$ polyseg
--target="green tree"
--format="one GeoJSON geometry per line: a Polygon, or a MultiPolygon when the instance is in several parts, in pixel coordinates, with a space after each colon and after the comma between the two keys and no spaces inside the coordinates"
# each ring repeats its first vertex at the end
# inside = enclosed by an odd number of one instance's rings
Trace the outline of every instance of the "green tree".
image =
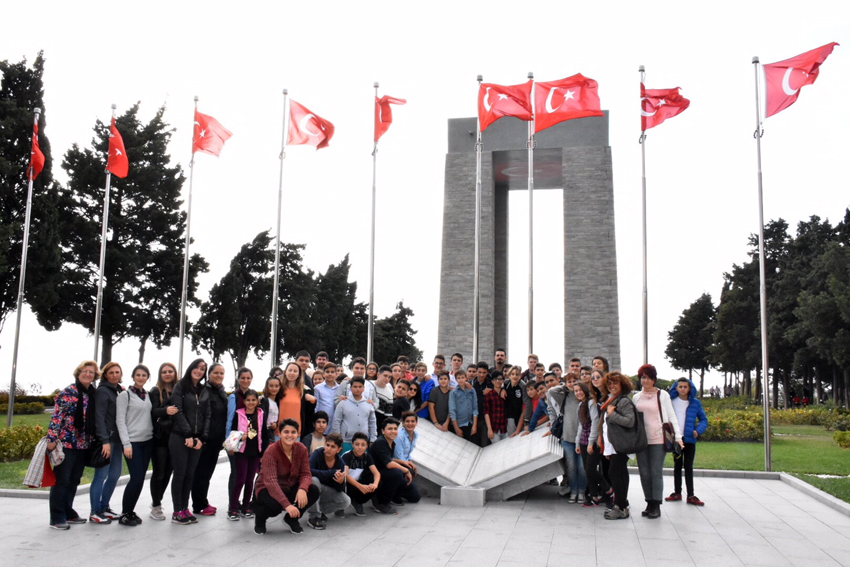
{"type": "Polygon", "coordinates": [[[703,396],[705,371],[711,367],[712,347],[714,343],[714,331],[716,316],[716,311],[709,294],[704,293],[684,310],[677,323],[668,334],[668,343],[665,354],[674,368],[688,371],[691,379],[693,370],[698,370],[700,374],[700,396],[703,396]]]}
{"type": "MultiPolygon", "coordinates": [[[[244,245],[230,263],[230,269],[220,281],[211,288],[209,299],[200,306],[202,314],[193,330],[192,337],[193,348],[202,348],[210,353],[214,360],[220,360],[225,353],[230,356],[235,369],[245,365],[248,354],[252,352],[259,357],[270,350],[270,327],[274,270],[274,249],[270,246],[272,239],[267,230],[258,234],[251,242],[244,245]]],[[[286,244],[281,246],[281,255],[280,308],[287,316],[280,318],[279,335],[284,337],[280,344],[288,342],[286,336],[298,327],[286,324],[292,313],[300,312],[311,307],[311,273],[303,271],[301,253],[303,245],[286,244]],[[308,293],[294,293],[296,289],[308,293]]]]}
{"type": "Polygon", "coordinates": [[[414,361],[422,359],[422,351],[417,348],[413,337],[416,333],[410,323],[410,319],[414,314],[410,308],[404,306],[403,302],[399,302],[396,306],[396,312],[388,317],[376,320],[374,327],[374,343],[373,350],[374,360],[381,364],[394,363],[398,356],[405,355],[414,361]]]}
{"type": "MultiPolygon", "coordinates": [[[[167,149],[173,130],[163,119],[165,108],[161,107],[150,122],[143,124],[138,118],[137,104],[116,119],[130,162],[130,170],[127,179],[112,178],[110,199],[101,331],[102,363],[110,361],[114,344],[128,337],[135,337],[141,342],[140,361],[144,358],[145,345],[149,340],[159,347],[169,345],[172,337],[178,336],[186,221],[179,192],[185,179],[179,166],[171,166],[167,149]]],[[[105,176],[104,169],[108,148],[109,126],[97,120],[94,129],[95,135],[90,148],[82,149],[76,144],[67,152],[62,165],[69,175],[69,186],[63,193],[63,218],[64,254],[63,281],[59,287],[61,320],[82,325],[93,333],[98,277],[105,176]]],[[[190,259],[188,301],[196,306],[200,303],[195,297],[198,274],[208,270],[208,263],[196,253],[190,259]]]]}
{"type": "Polygon", "coordinates": [[[750,377],[752,369],[757,367],[760,358],[759,321],[758,265],[751,261],[742,266],[734,265],[731,273],[724,274],[724,284],[722,289],[718,308],[713,350],[713,361],[725,372],[744,373],[745,379],[744,390],[747,395],[751,395],[751,384],[750,377]]]}
{"type": "Polygon", "coordinates": [[[44,60],[41,51],[30,68],[25,60],[18,63],[0,61],[0,147],[0,246],[0,331],[8,314],[15,309],[18,291],[28,185],[27,171],[30,163],[34,110],[38,106],[42,111],[39,120],[39,145],[45,156],[45,168],[34,182],[26,283],[24,298],[36,315],[40,324],[52,331],[60,325],[52,309],[59,299],[55,289],[60,276],[61,263],[57,211],[57,187],[53,181],[51,144],[46,134],[46,125],[43,82],[44,60]]]}
{"type": "Polygon", "coordinates": [[[315,343],[309,351],[313,353],[322,350],[328,352],[329,359],[338,363],[348,356],[365,355],[365,339],[362,346],[358,343],[359,330],[365,319],[365,304],[356,302],[357,283],[349,281],[350,264],[348,255],[338,264],[329,266],[325,273],[318,276],[316,286],[316,298],[315,309],[312,319],[318,334],[315,343]]]}

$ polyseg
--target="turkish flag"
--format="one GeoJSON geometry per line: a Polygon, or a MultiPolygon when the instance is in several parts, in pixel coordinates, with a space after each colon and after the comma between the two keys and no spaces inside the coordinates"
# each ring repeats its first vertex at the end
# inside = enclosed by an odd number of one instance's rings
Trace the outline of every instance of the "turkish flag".
{"type": "Polygon", "coordinates": [[[533,82],[529,81],[523,84],[508,86],[484,83],[480,85],[478,103],[480,127],[481,133],[492,123],[505,116],[511,116],[528,121],[532,120],[533,116],[531,101],[531,89],[533,82]]]}
{"type": "Polygon", "coordinates": [[[38,138],[38,127],[37,123],[34,123],[33,130],[31,161],[28,173],[33,181],[36,179],[43,169],[45,164],[45,157],[43,153],[40,149],[38,138]]]}
{"type": "Polygon", "coordinates": [[[123,178],[127,177],[129,168],[129,164],[124,145],[123,139],[116,127],[115,119],[113,116],[111,124],[108,153],[107,170],[118,177],[123,178]]]}
{"type": "Polygon", "coordinates": [[[569,77],[555,82],[535,82],[535,131],[539,132],[560,122],[573,119],[596,116],[605,116],[601,110],[597,82],[580,74],[569,77]]]}
{"type": "Polygon", "coordinates": [[[288,143],[292,145],[311,145],[319,149],[327,147],[334,133],[334,124],[316,115],[299,103],[290,100],[290,127],[288,143]]]}
{"type": "Polygon", "coordinates": [[[220,124],[216,119],[211,116],[205,115],[196,110],[195,115],[193,145],[193,153],[199,151],[210,154],[218,157],[225,143],[233,134],[220,124]]]}
{"type": "Polygon", "coordinates": [[[837,43],[833,42],[823,46],[786,60],[763,66],[766,94],[766,118],[778,113],[788,107],[796,101],[801,87],[814,83],[819,73],[820,66],[832,52],[837,43]]]}
{"type": "Polygon", "coordinates": [[[406,104],[406,100],[387,96],[376,98],[375,105],[375,137],[374,141],[377,142],[384,133],[388,130],[392,120],[391,104],[396,104],[401,105],[406,104]]]}
{"type": "Polygon", "coordinates": [[[677,115],[689,107],[690,101],[680,95],[679,87],[668,89],[645,89],[644,83],[641,83],[641,129],[644,131],[659,125],[667,119],[677,115]]]}

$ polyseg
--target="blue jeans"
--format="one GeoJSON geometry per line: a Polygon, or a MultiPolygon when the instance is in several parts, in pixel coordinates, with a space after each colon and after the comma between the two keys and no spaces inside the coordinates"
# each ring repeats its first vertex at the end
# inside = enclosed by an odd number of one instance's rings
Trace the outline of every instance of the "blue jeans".
{"type": "Polygon", "coordinates": [[[119,443],[111,442],[111,456],[109,464],[95,470],[94,476],[91,484],[90,493],[91,512],[94,513],[100,512],[110,507],[110,500],[122,472],[123,452],[123,446],[119,443]]]}
{"type": "Polygon", "coordinates": [[[562,440],[560,445],[562,445],[567,466],[567,477],[573,497],[574,496],[585,493],[587,485],[587,478],[581,458],[581,454],[576,453],[576,443],[562,440]]]}

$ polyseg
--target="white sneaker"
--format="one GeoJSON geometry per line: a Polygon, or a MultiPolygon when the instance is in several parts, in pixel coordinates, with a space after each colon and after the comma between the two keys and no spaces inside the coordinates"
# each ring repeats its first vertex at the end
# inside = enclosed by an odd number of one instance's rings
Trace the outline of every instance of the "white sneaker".
{"type": "Polygon", "coordinates": [[[579,499],[579,495],[575,494],[573,494],[570,499],[569,502],[570,503],[577,503],[579,502],[578,497],[579,499]]]}
{"type": "Polygon", "coordinates": [[[162,509],[162,506],[151,506],[150,518],[157,520],[164,521],[166,518],[162,509]]]}
{"type": "Polygon", "coordinates": [[[570,494],[571,490],[569,485],[565,485],[567,486],[563,486],[559,487],[558,491],[558,495],[562,497],[568,497],[570,494]]]}
{"type": "Polygon", "coordinates": [[[582,493],[578,495],[578,503],[583,503],[585,500],[585,495],[582,493]]]}

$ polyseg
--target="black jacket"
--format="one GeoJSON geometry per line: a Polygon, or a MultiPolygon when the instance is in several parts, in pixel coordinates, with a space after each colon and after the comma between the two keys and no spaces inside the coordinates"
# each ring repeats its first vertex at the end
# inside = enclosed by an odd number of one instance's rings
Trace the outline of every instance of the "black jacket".
{"type": "Polygon", "coordinates": [[[173,422],[171,416],[167,414],[167,406],[171,405],[171,399],[167,392],[165,399],[161,399],[159,388],[155,387],[149,391],[152,407],[151,414],[154,426],[154,438],[166,442],[171,431],[173,422]]]}
{"type": "Polygon", "coordinates": [[[118,384],[113,385],[103,378],[95,392],[96,403],[95,411],[96,437],[104,444],[111,442],[120,443],[120,439],[116,425],[116,401],[119,392],[123,391],[123,388],[118,384]]]}
{"type": "Polygon", "coordinates": [[[227,393],[221,388],[208,383],[204,388],[208,390],[210,409],[209,443],[221,446],[229,432],[226,431],[227,406],[227,393]]]}
{"type": "Polygon", "coordinates": [[[170,402],[178,408],[178,413],[172,416],[173,425],[171,433],[182,438],[198,438],[205,444],[209,441],[210,429],[210,407],[209,390],[205,387],[199,387],[197,393],[190,386],[186,388],[185,383],[182,379],[174,388],[170,402]]]}

